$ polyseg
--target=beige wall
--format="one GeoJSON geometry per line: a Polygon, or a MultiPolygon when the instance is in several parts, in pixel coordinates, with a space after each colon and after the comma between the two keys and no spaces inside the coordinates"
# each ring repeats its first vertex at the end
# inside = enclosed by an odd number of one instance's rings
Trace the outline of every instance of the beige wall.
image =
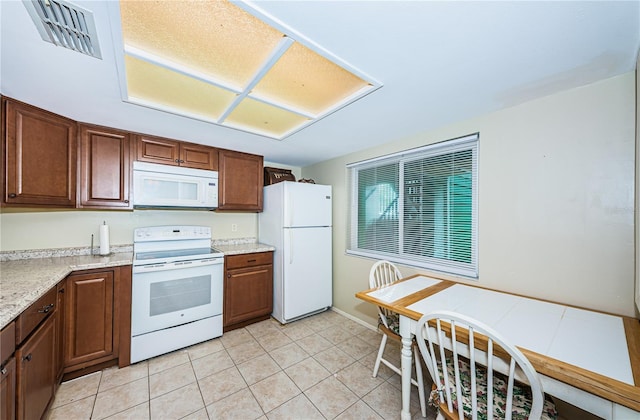
{"type": "Polygon", "coordinates": [[[75,247],[85,247],[90,245],[91,233],[95,235],[94,245],[99,246],[99,226],[105,221],[110,227],[110,245],[127,245],[133,243],[133,228],[144,226],[178,224],[187,224],[211,226],[214,237],[225,238],[256,237],[257,225],[257,216],[253,214],[229,213],[219,213],[204,211],[135,210],[131,212],[101,211],[72,211],[3,213],[0,217],[0,247],[1,251],[75,247]],[[232,231],[232,224],[237,224],[237,231],[232,231]]]}
{"type": "MultiPolygon", "coordinates": [[[[373,307],[354,298],[355,293],[367,287],[372,260],[345,255],[348,205],[345,164],[479,131],[479,285],[556,301],[627,315],[634,315],[634,186],[635,76],[632,72],[587,86],[560,93],[514,107],[318,164],[302,169],[303,176],[334,186],[334,268],[334,307],[375,325],[375,311],[373,307]]],[[[405,275],[417,272],[407,267],[400,267],[405,275]]]]}
{"type": "MultiPolygon", "coordinates": [[[[257,213],[220,213],[205,211],[138,210],[132,211],[48,211],[29,209],[3,209],[0,219],[0,251],[77,247],[88,247],[91,242],[91,234],[95,234],[94,245],[99,246],[99,225],[105,221],[110,227],[110,244],[115,245],[130,245],[133,241],[133,229],[142,226],[185,224],[211,226],[214,238],[223,239],[257,237],[257,213]]],[[[301,172],[300,168],[287,166],[265,162],[265,166],[273,166],[291,169],[298,179],[301,172]]]]}
{"type": "Polygon", "coordinates": [[[635,235],[635,258],[636,262],[635,269],[635,278],[636,280],[635,291],[636,313],[640,319],[640,49],[639,51],[636,66],[636,137],[636,164],[635,213],[635,224],[636,228],[635,235]]]}

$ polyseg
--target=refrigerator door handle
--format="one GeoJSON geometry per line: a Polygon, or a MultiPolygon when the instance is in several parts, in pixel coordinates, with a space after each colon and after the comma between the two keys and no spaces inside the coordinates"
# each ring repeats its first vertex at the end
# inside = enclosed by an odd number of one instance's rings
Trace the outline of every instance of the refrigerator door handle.
{"type": "Polygon", "coordinates": [[[288,226],[291,227],[293,226],[294,219],[294,215],[293,215],[295,207],[296,207],[295,205],[291,205],[288,209],[289,217],[289,222],[288,226]]]}
{"type": "Polygon", "coordinates": [[[293,264],[293,249],[294,247],[290,245],[293,243],[293,233],[291,228],[288,229],[289,237],[289,245],[290,243],[289,250],[289,264],[293,264]]]}

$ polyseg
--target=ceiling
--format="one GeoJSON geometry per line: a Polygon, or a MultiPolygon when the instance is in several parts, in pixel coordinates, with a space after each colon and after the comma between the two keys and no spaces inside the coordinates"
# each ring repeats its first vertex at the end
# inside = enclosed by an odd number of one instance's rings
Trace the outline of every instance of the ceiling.
{"type": "Polygon", "coordinates": [[[418,133],[633,70],[640,45],[640,1],[494,2],[424,1],[261,1],[253,3],[252,7],[346,63],[380,82],[381,88],[281,141],[141,106],[123,101],[117,62],[122,59],[120,23],[109,16],[115,1],[72,1],[94,14],[102,57],[97,59],[42,41],[22,2],[6,0],[0,2],[0,90],[2,94],[80,121],[263,155],[268,162],[294,166],[304,166],[418,133]]]}

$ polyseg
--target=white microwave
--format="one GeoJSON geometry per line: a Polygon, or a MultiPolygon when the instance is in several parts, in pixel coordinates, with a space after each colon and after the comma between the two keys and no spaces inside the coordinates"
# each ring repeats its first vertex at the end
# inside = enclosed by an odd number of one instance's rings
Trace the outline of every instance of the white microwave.
{"type": "Polygon", "coordinates": [[[133,207],[144,208],[191,208],[214,209],[218,207],[218,171],[187,168],[133,161],[133,207]]]}

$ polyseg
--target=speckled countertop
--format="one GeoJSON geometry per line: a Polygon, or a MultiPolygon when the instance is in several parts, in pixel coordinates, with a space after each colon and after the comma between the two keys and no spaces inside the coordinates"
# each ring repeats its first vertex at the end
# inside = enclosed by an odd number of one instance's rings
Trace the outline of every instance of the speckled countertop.
{"type": "Polygon", "coordinates": [[[275,249],[273,246],[255,242],[251,243],[237,244],[222,244],[214,243],[213,247],[226,255],[232,255],[252,253],[261,252],[274,251],[275,249]]]}
{"type": "MultiPolygon", "coordinates": [[[[14,251],[2,252],[0,256],[0,329],[4,327],[30,305],[73,271],[128,265],[132,265],[133,255],[131,244],[112,247],[113,253],[107,256],[91,256],[89,248],[71,248],[48,250],[14,251]]],[[[275,251],[275,247],[257,242],[255,238],[243,238],[227,240],[212,240],[212,246],[226,255],[233,255],[260,252],[275,251]]]]}
{"type": "Polygon", "coordinates": [[[96,256],[86,255],[40,258],[22,259],[0,262],[0,330],[40,297],[73,271],[127,265],[131,265],[133,255],[130,251],[123,253],[114,253],[107,256],[96,256]]]}

